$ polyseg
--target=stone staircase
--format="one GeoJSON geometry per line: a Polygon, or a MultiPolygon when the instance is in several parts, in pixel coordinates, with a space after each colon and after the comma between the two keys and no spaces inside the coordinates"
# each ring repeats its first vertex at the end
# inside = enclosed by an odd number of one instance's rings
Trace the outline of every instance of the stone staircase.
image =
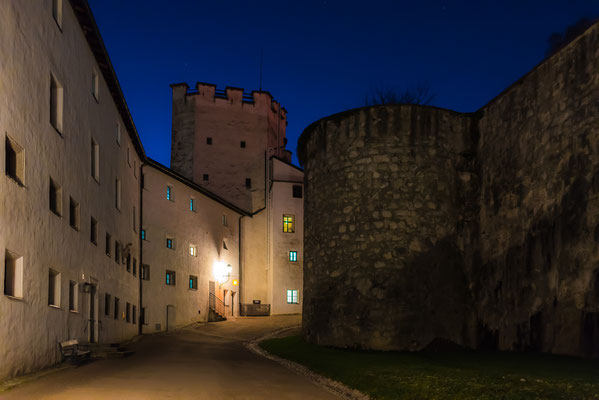
{"type": "Polygon", "coordinates": [[[217,322],[226,320],[226,308],[223,302],[217,297],[211,293],[209,295],[209,309],[208,322],[217,322]]]}

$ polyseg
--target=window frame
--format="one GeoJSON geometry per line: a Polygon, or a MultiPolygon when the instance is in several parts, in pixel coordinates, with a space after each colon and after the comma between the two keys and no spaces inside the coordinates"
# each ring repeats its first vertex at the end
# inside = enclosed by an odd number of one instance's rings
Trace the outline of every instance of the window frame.
{"type": "Polygon", "coordinates": [[[287,304],[295,305],[299,305],[299,290],[297,289],[287,289],[287,304]]]}
{"type": "Polygon", "coordinates": [[[295,233],[295,215],[289,214],[283,214],[283,233],[295,233]]]}

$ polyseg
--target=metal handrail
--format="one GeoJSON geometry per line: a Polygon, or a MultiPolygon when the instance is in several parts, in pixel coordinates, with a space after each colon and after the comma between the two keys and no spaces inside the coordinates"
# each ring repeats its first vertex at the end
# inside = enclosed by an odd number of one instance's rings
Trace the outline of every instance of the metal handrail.
{"type": "Polygon", "coordinates": [[[209,297],[209,307],[222,316],[225,316],[225,303],[214,294],[210,292],[209,297]]]}

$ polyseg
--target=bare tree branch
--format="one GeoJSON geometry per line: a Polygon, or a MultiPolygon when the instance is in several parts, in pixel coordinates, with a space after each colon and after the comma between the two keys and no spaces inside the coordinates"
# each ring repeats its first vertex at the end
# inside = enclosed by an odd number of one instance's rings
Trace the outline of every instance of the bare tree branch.
{"type": "Polygon", "coordinates": [[[435,96],[432,92],[428,83],[420,83],[420,84],[400,90],[394,88],[386,87],[381,85],[371,91],[371,93],[366,95],[364,103],[365,106],[392,104],[405,104],[428,105],[432,102],[435,96]]]}

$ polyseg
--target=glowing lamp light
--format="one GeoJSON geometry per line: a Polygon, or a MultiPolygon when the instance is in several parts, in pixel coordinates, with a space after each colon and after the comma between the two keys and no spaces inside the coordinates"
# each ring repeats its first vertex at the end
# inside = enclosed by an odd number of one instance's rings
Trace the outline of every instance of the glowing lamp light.
{"type": "Polygon", "coordinates": [[[239,283],[237,279],[234,279],[233,281],[233,285],[235,285],[235,286],[239,284],[237,283],[239,283]]]}
{"type": "Polygon", "coordinates": [[[213,273],[216,280],[221,284],[227,281],[229,278],[232,271],[232,266],[222,261],[216,261],[214,264],[213,269],[213,273]]]}

